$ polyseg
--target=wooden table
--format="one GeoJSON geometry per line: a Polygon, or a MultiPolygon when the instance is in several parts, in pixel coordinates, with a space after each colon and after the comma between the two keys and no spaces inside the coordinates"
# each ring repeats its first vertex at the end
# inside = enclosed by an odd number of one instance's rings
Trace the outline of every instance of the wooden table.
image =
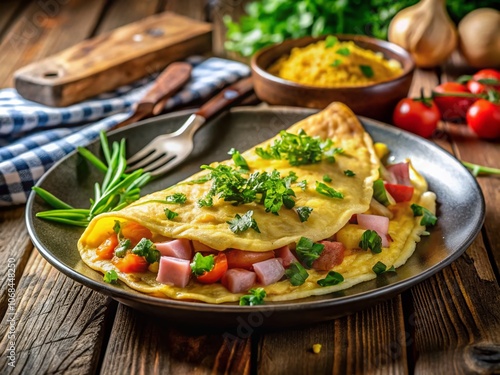
{"type": "MultiPolygon", "coordinates": [[[[421,374],[500,373],[500,290],[499,286],[500,246],[500,182],[499,178],[479,177],[478,181],[484,193],[487,207],[485,224],[476,240],[459,259],[442,271],[397,297],[355,314],[321,324],[277,331],[254,331],[251,336],[236,341],[219,331],[182,330],[173,322],[159,321],[129,308],[68,278],[48,264],[30,242],[24,222],[24,206],[0,210],[0,258],[2,282],[0,286],[0,373],[29,374],[63,373],[78,374],[170,373],[175,374],[242,373],[285,374],[416,373],[421,374]],[[8,279],[15,267],[15,323],[9,321],[8,279]],[[9,332],[15,331],[16,367],[8,367],[9,332]],[[314,343],[322,344],[322,351],[315,355],[311,349],[314,343]]],[[[170,10],[199,19],[211,17],[215,25],[215,54],[222,54],[222,14],[241,12],[241,2],[221,1],[212,12],[207,12],[203,0],[172,1],[168,0],[60,0],[20,1],[0,1],[0,87],[11,87],[12,73],[21,66],[56,52],[84,39],[161,11],[170,10]]],[[[464,126],[444,123],[432,141],[464,160],[493,167],[500,167],[500,143],[480,141],[464,126]]],[[[428,91],[439,82],[451,79],[457,73],[445,68],[416,72],[411,94],[416,95],[423,86],[428,91]]]]}

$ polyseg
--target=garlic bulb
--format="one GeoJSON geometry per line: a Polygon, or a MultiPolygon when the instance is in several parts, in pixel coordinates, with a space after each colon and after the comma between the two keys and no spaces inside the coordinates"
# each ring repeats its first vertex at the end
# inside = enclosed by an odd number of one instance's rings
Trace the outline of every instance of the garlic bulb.
{"type": "Polygon", "coordinates": [[[460,40],[460,48],[462,53],[469,64],[474,67],[479,68],[500,66],[500,11],[489,8],[481,8],[473,11],[468,14],[460,21],[458,29],[460,40]]]}
{"type": "Polygon", "coordinates": [[[418,3],[402,10],[394,17],[389,26],[388,37],[389,41],[399,45],[407,50],[412,56],[417,66],[422,67],[433,67],[438,65],[445,61],[457,46],[457,31],[455,26],[447,14],[445,6],[445,0],[422,0],[418,3]]]}

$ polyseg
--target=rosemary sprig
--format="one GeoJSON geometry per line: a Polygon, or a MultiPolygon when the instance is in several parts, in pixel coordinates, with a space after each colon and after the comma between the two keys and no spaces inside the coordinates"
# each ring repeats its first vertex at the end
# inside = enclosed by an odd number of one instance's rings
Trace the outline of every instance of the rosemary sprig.
{"type": "Polygon", "coordinates": [[[140,197],[140,189],[149,182],[151,175],[139,169],[129,174],[125,173],[127,166],[125,152],[126,143],[124,138],[119,142],[113,142],[110,149],[106,134],[101,131],[100,136],[102,150],[105,158],[104,163],[87,149],[79,147],[78,152],[100,171],[105,174],[101,185],[97,181],[94,186],[94,197],[90,200],[92,205],[88,208],[75,208],[55,196],[41,187],[32,187],[34,191],[48,204],[55,209],[36,213],[37,217],[47,220],[75,226],[86,227],[92,218],[101,213],[119,210],[123,208],[140,197]]]}

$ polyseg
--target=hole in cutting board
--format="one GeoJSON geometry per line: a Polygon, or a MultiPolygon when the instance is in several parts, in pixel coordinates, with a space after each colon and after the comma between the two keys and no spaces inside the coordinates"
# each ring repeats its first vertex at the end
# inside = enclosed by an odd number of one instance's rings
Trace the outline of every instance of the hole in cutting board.
{"type": "Polygon", "coordinates": [[[162,29],[158,28],[150,28],[152,29],[147,29],[146,32],[149,35],[155,37],[159,37],[164,35],[164,31],[162,29]]]}
{"type": "Polygon", "coordinates": [[[48,78],[55,78],[59,76],[59,72],[55,71],[48,71],[43,74],[43,77],[48,78]]]}

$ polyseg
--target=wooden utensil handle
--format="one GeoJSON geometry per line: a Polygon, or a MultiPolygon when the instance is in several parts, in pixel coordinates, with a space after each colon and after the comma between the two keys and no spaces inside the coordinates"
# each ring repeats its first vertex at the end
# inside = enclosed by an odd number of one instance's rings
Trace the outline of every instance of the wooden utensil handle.
{"type": "Polygon", "coordinates": [[[152,115],[157,115],[162,110],[161,106],[154,106],[158,103],[164,104],[166,100],[174,95],[189,79],[191,75],[192,68],[189,63],[181,62],[176,62],[169,65],[156,79],[153,85],[146,94],[137,104],[139,106],[144,104],[155,108],[152,115]]]}
{"type": "Polygon", "coordinates": [[[219,93],[202,106],[195,114],[199,115],[207,119],[236,103],[248,94],[253,91],[253,85],[251,77],[248,77],[237,82],[226,88],[219,93]]]}

